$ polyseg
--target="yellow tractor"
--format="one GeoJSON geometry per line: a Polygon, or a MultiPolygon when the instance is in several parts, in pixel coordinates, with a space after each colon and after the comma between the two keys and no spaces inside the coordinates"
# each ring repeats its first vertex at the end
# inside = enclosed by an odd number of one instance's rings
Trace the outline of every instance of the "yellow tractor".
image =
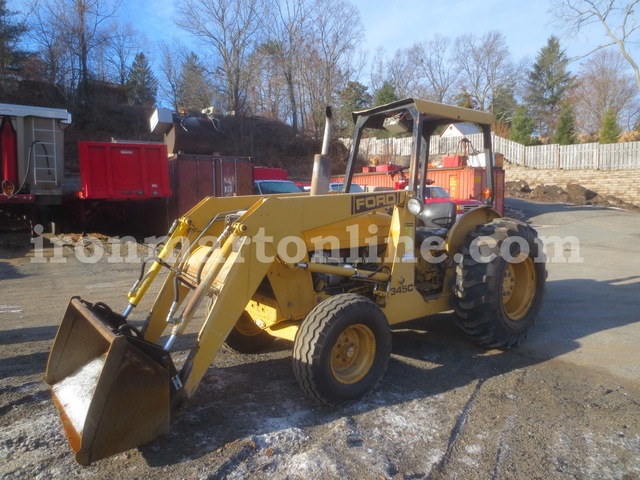
{"type": "Polygon", "coordinates": [[[424,203],[430,138],[437,128],[453,122],[472,122],[483,131],[485,158],[492,159],[490,128],[494,121],[492,114],[410,98],[354,113],[355,131],[342,192],[329,192],[326,158],[317,156],[311,193],[205,199],[174,223],[162,252],[144,262],[140,276],[128,294],[128,305],[120,315],[101,302],[91,303],[76,296],[71,300],[52,347],[45,375],[77,461],[83,465],[148,442],[169,430],[171,416],[180,405],[194,396],[201,380],[223,344],[239,352],[255,352],[267,347],[276,337],[293,341],[293,373],[306,395],[323,405],[336,405],[357,399],[372,391],[385,372],[391,349],[391,326],[454,309],[456,324],[472,339],[488,347],[508,348],[519,343],[533,323],[541,307],[546,276],[544,256],[534,229],[519,221],[501,217],[493,208],[493,162],[486,162],[487,186],[484,205],[457,218],[455,203],[424,203]],[[413,136],[408,188],[398,191],[349,193],[362,135],[379,129],[413,136]],[[155,280],[164,277],[163,284],[140,330],[127,319],[155,280]],[[200,330],[187,357],[181,365],[174,364],[171,353],[175,342],[190,324],[200,330]]]}

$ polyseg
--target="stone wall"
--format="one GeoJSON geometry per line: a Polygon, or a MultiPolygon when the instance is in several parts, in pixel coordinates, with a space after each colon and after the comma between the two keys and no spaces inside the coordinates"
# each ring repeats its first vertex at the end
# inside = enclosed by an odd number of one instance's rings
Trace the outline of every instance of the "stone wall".
{"type": "Polygon", "coordinates": [[[611,195],[636,205],[640,205],[640,170],[571,170],[549,169],[536,169],[514,165],[505,162],[504,166],[505,172],[505,181],[525,181],[532,189],[539,185],[557,185],[564,188],[571,183],[577,183],[603,196],[611,195]]]}

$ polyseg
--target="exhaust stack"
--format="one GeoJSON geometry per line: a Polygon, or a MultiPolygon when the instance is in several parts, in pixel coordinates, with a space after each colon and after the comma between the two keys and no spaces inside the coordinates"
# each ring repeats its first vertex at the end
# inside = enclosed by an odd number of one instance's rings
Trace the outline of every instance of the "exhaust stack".
{"type": "Polygon", "coordinates": [[[331,160],[328,155],[331,135],[332,123],[332,111],[330,106],[326,106],[326,118],[323,142],[320,156],[315,154],[314,159],[310,195],[318,195],[327,194],[329,191],[330,178],[331,172],[331,160]]]}

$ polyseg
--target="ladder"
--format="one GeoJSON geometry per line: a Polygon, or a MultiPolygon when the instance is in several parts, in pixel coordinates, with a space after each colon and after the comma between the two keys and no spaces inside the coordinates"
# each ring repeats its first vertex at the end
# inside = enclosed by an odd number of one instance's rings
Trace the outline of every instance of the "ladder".
{"type": "Polygon", "coordinates": [[[33,177],[34,185],[45,184],[58,184],[57,171],[57,161],[56,150],[57,152],[56,137],[57,125],[55,119],[38,118],[33,120],[32,127],[32,138],[34,139],[30,148],[30,152],[33,165],[33,177]]]}

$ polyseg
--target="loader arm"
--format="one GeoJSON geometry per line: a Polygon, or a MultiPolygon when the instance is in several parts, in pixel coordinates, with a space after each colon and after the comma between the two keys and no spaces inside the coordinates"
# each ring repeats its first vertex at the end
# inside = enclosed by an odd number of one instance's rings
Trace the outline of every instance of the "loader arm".
{"type": "Polygon", "coordinates": [[[143,298],[163,267],[162,263],[170,260],[171,256],[175,255],[172,268],[168,273],[148,315],[142,330],[145,339],[151,342],[157,342],[168,325],[166,321],[173,303],[181,304],[191,289],[183,283],[175,282],[183,263],[199,242],[205,242],[218,237],[223,232],[225,218],[221,213],[245,210],[249,208],[263,197],[258,196],[222,197],[207,197],[200,202],[179,219],[169,233],[164,246],[160,253],[147,272],[142,274],[140,278],[128,294],[129,300],[129,305],[125,311],[125,317],[143,298]]]}
{"type": "MultiPolygon", "coordinates": [[[[290,283],[301,287],[295,299],[296,305],[290,300],[286,302],[289,308],[296,307],[298,311],[307,312],[317,304],[317,297],[314,293],[310,271],[296,267],[290,259],[307,262],[309,245],[299,248],[305,233],[329,225],[337,224],[361,215],[357,207],[357,196],[333,195],[328,197],[273,197],[263,198],[256,202],[231,226],[232,233],[207,261],[208,273],[190,296],[181,294],[180,300],[188,300],[184,310],[174,326],[171,335],[177,337],[181,335],[194,317],[196,309],[206,296],[213,292],[213,301],[202,324],[195,343],[180,373],[180,377],[187,398],[191,397],[235,324],[267,274],[276,267],[274,263],[287,265],[291,272],[290,283]],[[295,252],[286,253],[286,246],[294,248],[295,252]]],[[[155,315],[147,326],[147,331],[157,332],[164,328],[162,315],[155,315]]],[[[372,202],[373,195],[365,195],[359,197],[372,202]]],[[[157,301],[164,302],[164,297],[160,295],[157,301]]],[[[398,201],[395,192],[394,202],[398,201]]]]}

